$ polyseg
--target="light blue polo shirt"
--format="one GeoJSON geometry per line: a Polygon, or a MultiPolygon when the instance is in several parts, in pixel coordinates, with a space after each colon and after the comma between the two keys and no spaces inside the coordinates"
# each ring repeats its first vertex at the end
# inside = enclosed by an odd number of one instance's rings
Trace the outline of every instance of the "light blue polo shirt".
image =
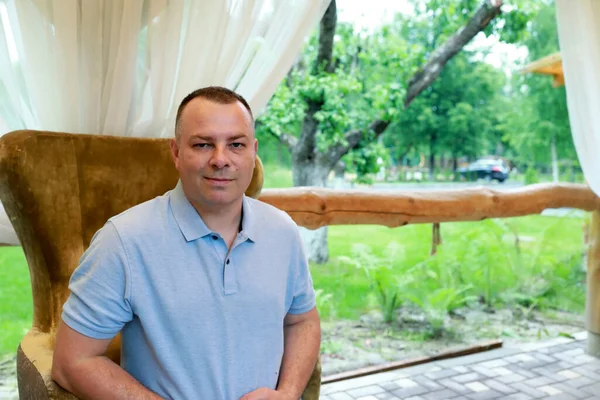
{"type": "Polygon", "coordinates": [[[296,225],[286,213],[259,201],[244,196],[242,227],[229,253],[224,239],[208,228],[184,194],[180,182],[176,188],[159,197],[134,207],[111,219],[95,235],[70,281],[71,294],[64,307],[62,317],[67,325],[84,335],[99,339],[109,339],[122,330],[121,366],[146,387],[165,398],[180,399],[236,400],[245,394],[260,387],[276,388],[284,348],[283,321],[287,313],[298,314],[307,312],[315,306],[315,296],[307,262],[296,225]]]}

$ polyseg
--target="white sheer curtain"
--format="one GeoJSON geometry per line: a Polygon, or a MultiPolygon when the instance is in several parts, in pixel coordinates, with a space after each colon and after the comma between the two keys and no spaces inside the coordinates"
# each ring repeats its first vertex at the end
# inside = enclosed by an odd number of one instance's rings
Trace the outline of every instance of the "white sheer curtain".
{"type": "Polygon", "coordinates": [[[556,0],[559,38],[566,87],[568,111],[573,139],[580,163],[585,177],[590,187],[596,194],[600,196],[600,0],[556,0]]]}
{"type": "MultiPolygon", "coordinates": [[[[209,85],[222,85],[237,91],[247,99],[256,115],[260,113],[287,72],[301,48],[305,38],[316,26],[331,0],[40,0],[0,0],[0,135],[21,128],[129,136],[166,137],[172,135],[176,108],[183,97],[196,88],[209,85]]],[[[16,243],[14,233],[4,212],[0,209],[0,243],[16,243]]]]}

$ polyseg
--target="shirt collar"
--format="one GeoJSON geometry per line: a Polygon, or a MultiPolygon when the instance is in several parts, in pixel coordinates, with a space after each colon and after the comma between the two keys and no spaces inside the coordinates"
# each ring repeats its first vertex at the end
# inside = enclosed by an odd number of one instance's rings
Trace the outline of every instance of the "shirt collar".
{"type": "MultiPolygon", "coordinates": [[[[214,233],[206,225],[198,212],[187,198],[182,187],[181,181],[178,181],[176,187],[171,191],[170,198],[170,206],[175,219],[183,235],[188,242],[214,233]]],[[[250,200],[244,194],[242,205],[242,228],[241,235],[255,242],[257,235],[255,217],[252,212],[252,205],[250,200]]]]}

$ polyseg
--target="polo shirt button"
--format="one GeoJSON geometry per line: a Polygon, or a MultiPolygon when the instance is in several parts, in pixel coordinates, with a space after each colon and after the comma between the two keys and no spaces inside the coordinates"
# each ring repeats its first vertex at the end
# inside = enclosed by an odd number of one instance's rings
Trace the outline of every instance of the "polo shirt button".
{"type": "Polygon", "coordinates": [[[212,235],[212,239],[215,240],[219,239],[218,238],[218,236],[214,235],[212,235]]]}
{"type": "Polygon", "coordinates": [[[228,265],[230,262],[229,258],[228,260],[227,258],[226,264],[228,265]]]}

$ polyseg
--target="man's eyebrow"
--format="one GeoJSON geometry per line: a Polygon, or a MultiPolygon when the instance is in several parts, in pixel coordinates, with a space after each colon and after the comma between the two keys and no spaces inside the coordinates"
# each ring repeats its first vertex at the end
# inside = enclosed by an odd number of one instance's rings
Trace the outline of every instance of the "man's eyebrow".
{"type": "MultiPolygon", "coordinates": [[[[189,139],[198,139],[207,141],[211,141],[215,139],[215,137],[213,136],[208,135],[192,134],[189,139]]],[[[241,139],[249,137],[248,136],[248,135],[241,133],[227,138],[228,141],[232,141],[241,139]]]]}

